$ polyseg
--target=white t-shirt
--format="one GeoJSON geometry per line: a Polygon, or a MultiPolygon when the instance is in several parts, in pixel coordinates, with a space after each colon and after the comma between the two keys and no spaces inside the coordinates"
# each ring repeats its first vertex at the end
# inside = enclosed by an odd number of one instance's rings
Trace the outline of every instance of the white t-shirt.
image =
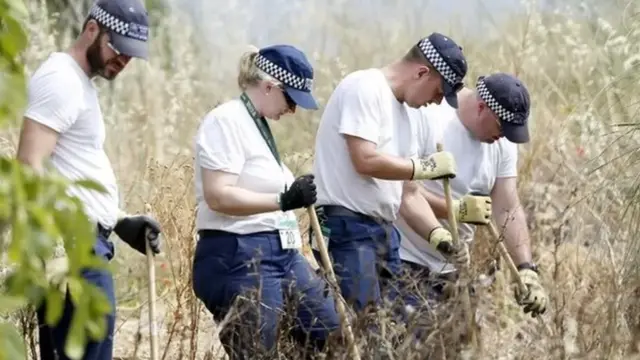
{"type": "MultiPolygon", "coordinates": [[[[459,119],[455,110],[443,101],[442,104],[425,107],[420,109],[423,121],[416,121],[420,156],[425,156],[436,152],[436,142],[442,142],[444,150],[451,152],[456,159],[457,169],[457,176],[450,181],[453,199],[457,199],[472,191],[478,191],[489,195],[498,177],[517,177],[517,145],[503,138],[492,144],[483,143],[475,139],[459,119]]],[[[400,257],[404,260],[426,266],[435,272],[449,272],[456,269],[445,261],[444,257],[424,239],[413,231],[401,217],[396,223],[401,235],[400,257]]],[[[470,224],[458,223],[459,236],[461,240],[472,241],[476,227],[470,224]]],[[[443,181],[420,181],[426,189],[440,197],[444,198],[443,181]]],[[[441,223],[448,228],[448,221],[440,219],[441,223]]]]}
{"type": "Polygon", "coordinates": [[[118,189],[114,173],[104,148],[105,134],[105,126],[98,98],[97,90],[91,80],[69,54],[57,52],[50,55],[35,72],[28,83],[28,103],[24,116],[51,128],[60,134],[50,160],[54,168],[63,176],[71,180],[86,179],[88,178],[98,182],[107,189],[106,193],[73,187],[69,189],[70,194],[80,197],[91,220],[109,228],[115,225],[119,209],[118,189]]]}
{"type": "Polygon", "coordinates": [[[278,193],[285,190],[285,186],[290,187],[294,180],[294,176],[284,163],[280,167],[251,116],[240,99],[233,99],[215,108],[206,115],[201,124],[195,137],[195,187],[197,206],[196,226],[198,230],[205,229],[226,231],[241,234],[276,230],[283,219],[296,220],[294,211],[285,212],[279,211],[243,216],[232,216],[211,210],[205,201],[202,183],[202,168],[224,171],[238,175],[237,186],[259,193],[278,193]]]}
{"type": "Polygon", "coordinates": [[[317,205],[341,205],[353,211],[392,221],[396,218],[400,206],[402,191],[402,181],[391,181],[362,176],[357,173],[351,160],[344,134],[356,136],[375,143],[379,152],[407,158],[417,153],[417,144],[413,137],[413,130],[408,114],[412,109],[396,100],[386,79],[380,69],[372,69],[354,71],[345,77],[338,85],[329,99],[321,119],[316,138],[313,172],[316,178],[318,197],[317,205]]]}

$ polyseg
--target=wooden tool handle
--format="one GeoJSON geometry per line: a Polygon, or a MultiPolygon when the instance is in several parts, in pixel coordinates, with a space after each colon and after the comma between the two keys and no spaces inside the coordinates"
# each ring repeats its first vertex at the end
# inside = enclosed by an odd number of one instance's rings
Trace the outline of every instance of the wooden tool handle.
{"type": "Polygon", "coordinates": [[[501,236],[493,222],[489,222],[489,228],[492,235],[498,243],[498,249],[506,263],[516,280],[521,291],[525,294],[528,290],[527,287],[524,283],[520,276],[518,269],[506,248],[503,241],[501,240],[501,236]]]}
{"type": "MultiPolygon", "coordinates": [[[[156,289],[154,255],[149,244],[149,242],[152,236],[160,236],[155,234],[151,234],[149,229],[146,229],[145,238],[145,242],[147,263],[148,277],[149,315],[149,328],[150,336],[151,360],[158,360],[158,345],[157,340],[158,336],[158,332],[156,320],[156,289]]],[[[149,204],[145,204],[145,211],[149,216],[151,213],[151,207],[149,204]]]]}
{"type": "MultiPolygon", "coordinates": [[[[450,230],[452,237],[453,243],[458,245],[459,241],[459,235],[456,217],[454,210],[453,203],[453,199],[451,191],[450,180],[449,178],[444,178],[443,181],[445,198],[448,215],[448,221],[450,226],[450,230]]],[[[437,151],[439,152],[443,151],[443,146],[441,143],[437,143],[436,146],[437,151]]]]}
{"type": "Polygon", "coordinates": [[[308,207],[307,209],[313,232],[321,258],[322,264],[324,269],[327,273],[327,277],[331,284],[330,288],[334,289],[334,295],[336,303],[336,307],[342,323],[343,330],[345,334],[354,360],[360,360],[360,356],[358,348],[355,343],[355,340],[343,300],[328,253],[322,234],[319,222],[315,209],[312,207],[308,207]]]}

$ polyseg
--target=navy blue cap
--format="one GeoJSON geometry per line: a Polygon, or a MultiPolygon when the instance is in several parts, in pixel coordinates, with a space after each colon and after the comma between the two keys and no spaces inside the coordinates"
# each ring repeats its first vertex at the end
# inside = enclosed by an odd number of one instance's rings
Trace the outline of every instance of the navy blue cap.
{"type": "Polygon", "coordinates": [[[312,66],[303,52],[291,45],[274,45],[260,49],[255,58],[255,64],[258,68],[282,83],[286,92],[298,106],[307,109],[318,110],[318,105],[312,93],[314,71],[312,66]]]}
{"type": "Polygon", "coordinates": [[[529,141],[529,132],[527,124],[530,111],[530,95],[525,85],[516,77],[506,73],[495,73],[488,76],[479,76],[476,88],[479,95],[487,105],[499,118],[504,136],[513,143],[525,143],[529,141]]]}
{"type": "Polygon", "coordinates": [[[114,48],[120,53],[128,56],[146,59],[148,58],[148,39],[149,31],[148,14],[143,4],[140,0],[97,0],[89,11],[89,18],[95,19],[97,22],[108,30],[110,37],[110,41],[114,48]]]}
{"type": "Polygon", "coordinates": [[[444,78],[443,88],[445,98],[452,108],[458,108],[457,93],[463,86],[463,80],[467,73],[468,68],[466,59],[460,46],[450,38],[440,33],[435,32],[427,37],[422,39],[418,42],[418,46],[425,57],[444,78]]]}

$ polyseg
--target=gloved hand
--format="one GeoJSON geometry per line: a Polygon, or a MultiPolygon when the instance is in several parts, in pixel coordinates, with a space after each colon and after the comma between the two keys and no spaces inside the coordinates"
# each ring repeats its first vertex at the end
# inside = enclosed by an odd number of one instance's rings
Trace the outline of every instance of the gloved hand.
{"type": "Polygon", "coordinates": [[[146,242],[148,241],[151,249],[154,254],[160,254],[160,239],[159,235],[161,232],[160,224],[154,219],[145,215],[136,215],[134,216],[125,216],[120,218],[114,228],[114,232],[125,242],[142,254],[146,256],[146,242]],[[147,228],[149,231],[149,236],[147,239],[147,228]]]}
{"type": "Polygon", "coordinates": [[[490,197],[471,193],[465,195],[458,200],[454,200],[452,204],[454,209],[454,213],[458,222],[480,225],[487,225],[491,219],[492,211],[491,206],[492,202],[490,197]]]}
{"type": "Polygon", "coordinates": [[[470,256],[467,243],[461,240],[456,246],[453,242],[451,233],[443,227],[435,227],[429,235],[429,242],[458,268],[468,266],[470,265],[470,256]]]}
{"type": "Polygon", "coordinates": [[[442,151],[431,154],[424,158],[412,158],[411,161],[413,162],[414,168],[413,175],[411,180],[421,180],[425,179],[430,180],[436,180],[446,178],[455,178],[456,172],[456,165],[454,157],[450,152],[442,151]]]}
{"type": "Polygon", "coordinates": [[[279,199],[281,210],[285,212],[291,210],[311,206],[316,202],[317,198],[316,186],[314,183],[314,174],[308,174],[296,178],[291,187],[282,192],[279,199]]]}
{"type": "Polygon", "coordinates": [[[546,311],[546,307],[548,300],[547,296],[541,284],[540,285],[538,274],[534,271],[530,269],[523,269],[518,271],[522,280],[527,287],[528,293],[522,293],[519,286],[516,287],[515,294],[516,299],[521,306],[523,306],[524,313],[530,313],[534,318],[542,314],[546,311]]]}

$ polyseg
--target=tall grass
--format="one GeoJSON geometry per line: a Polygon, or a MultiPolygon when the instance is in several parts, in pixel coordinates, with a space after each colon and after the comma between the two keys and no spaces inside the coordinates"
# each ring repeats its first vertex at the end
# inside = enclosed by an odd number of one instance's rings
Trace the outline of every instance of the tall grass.
{"type": "MultiPolygon", "coordinates": [[[[533,96],[531,143],[520,147],[519,195],[527,212],[535,260],[541,265],[543,282],[550,295],[550,305],[542,324],[524,316],[513,300],[506,269],[499,272],[496,281],[478,291],[475,303],[482,348],[477,359],[640,359],[639,273],[637,193],[639,136],[635,133],[640,96],[640,6],[632,2],[600,18],[573,15],[568,11],[542,13],[533,1],[524,3],[526,11],[503,20],[493,19],[488,12],[480,15],[498,37],[464,36],[459,28],[435,25],[439,17],[407,0],[390,4],[377,17],[368,19],[337,11],[346,1],[300,1],[294,16],[275,22],[252,18],[238,2],[216,3],[217,9],[203,9],[209,18],[201,24],[190,23],[178,9],[153,20],[161,25],[153,34],[152,57],[148,63],[133,61],[114,83],[99,81],[104,117],[108,124],[107,149],[121,186],[123,206],[130,212],[142,212],[148,202],[165,229],[164,254],[157,260],[160,342],[163,359],[219,358],[223,353],[217,338],[219,329],[190,291],[191,261],[195,244],[192,154],[192,136],[202,116],[218,103],[238,94],[235,86],[236,62],[252,37],[244,30],[257,21],[270,29],[270,38],[257,41],[259,46],[284,41],[301,47],[310,55],[316,70],[315,92],[323,105],[340,78],[353,69],[381,65],[404,53],[416,40],[434,30],[452,34],[464,48],[471,67],[467,82],[471,83],[479,75],[495,71],[513,72],[524,80],[533,96]]],[[[124,359],[149,358],[145,263],[126,246],[119,246],[114,262],[119,307],[116,340],[116,357],[124,359]]],[[[285,162],[297,173],[310,170],[314,139],[320,112],[301,112],[272,126],[285,162]]],[[[59,20],[32,2],[30,6],[30,46],[25,58],[30,72],[54,50],[66,47],[73,40],[68,32],[60,32],[59,20]]],[[[358,331],[357,340],[365,359],[375,352],[391,358],[425,358],[426,351],[402,346],[401,327],[383,319],[386,336],[374,338],[358,331]]],[[[452,330],[457,321],[446,318],[459,312],[455,306],[437,313],[437,330],[429,340],[433,352],[452,347],[452,330]]],[[[480,228],[473,251],[476,274],[485,273],[496,253],[487,232],[480,228]]],[[[2,135],[3,151],[13,152],[16,144],[18,127],[2,135]]],[[[345,354],[346,348],[333,345],[334,357],[345,354]]],[[[26,329],[34,319],[21,314],[26,329]]],[[[284,355],[294,347],[283,346],[284,355]]]]}

